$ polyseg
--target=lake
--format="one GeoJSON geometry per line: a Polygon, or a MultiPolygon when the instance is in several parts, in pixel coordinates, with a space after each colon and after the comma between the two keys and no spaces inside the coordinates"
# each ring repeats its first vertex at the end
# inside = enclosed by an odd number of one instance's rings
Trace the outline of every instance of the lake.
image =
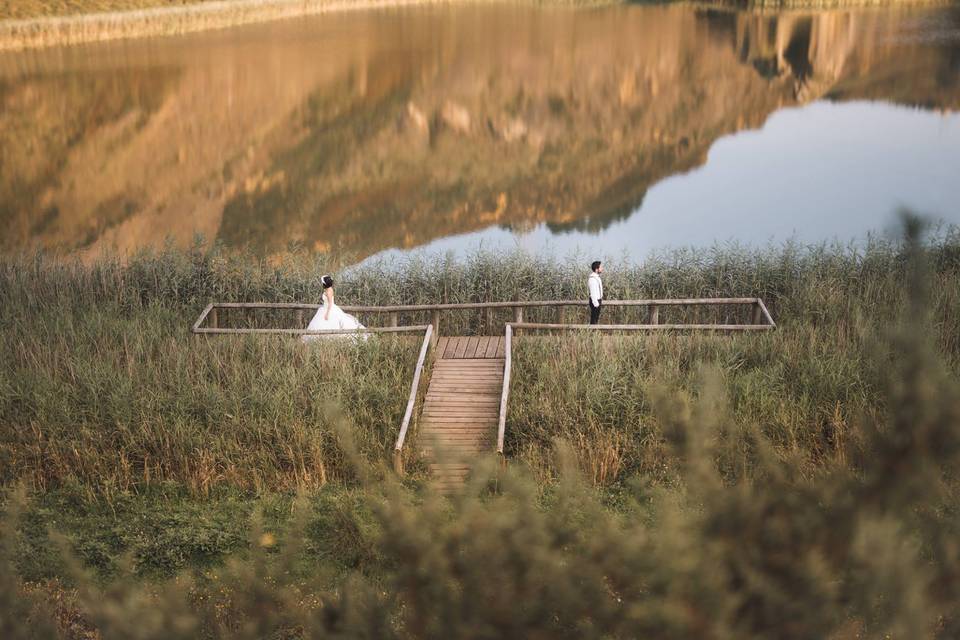
{"type": "Polygon", "coordinates": [[[573,9],[492,4],[344,12],[178,37],[135,40],[0,55],[0,251],[40,248],[82,256],[205,239],[271,256],[293,249],[331,253],[347,264],[423,250],[465,252],[483,248],[519,247],[602,258],[724,243],[855,241],[891,227],[901,206],[950,224],[960,224],[960,10],[956,7],[768,13],[658,5],[573,9]]]}

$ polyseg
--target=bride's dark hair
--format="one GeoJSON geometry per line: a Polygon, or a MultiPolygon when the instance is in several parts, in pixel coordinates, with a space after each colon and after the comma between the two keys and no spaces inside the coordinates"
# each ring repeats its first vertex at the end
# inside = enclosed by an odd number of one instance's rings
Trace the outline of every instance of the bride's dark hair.
{"type": "Polygon", "coordinates": [[[330,288],[335,284],[331,276],[327,275],[323,275],[320,279],[320,281],[324,289],[330,288]]]}

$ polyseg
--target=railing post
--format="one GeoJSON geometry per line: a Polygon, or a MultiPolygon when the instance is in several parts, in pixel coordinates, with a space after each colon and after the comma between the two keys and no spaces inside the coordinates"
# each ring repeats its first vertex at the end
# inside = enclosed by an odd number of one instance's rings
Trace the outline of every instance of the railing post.
{"type": "MultiPolygon", "coordinates": [[[[523,323],[523,307],[514,307],[514,323],[523,323]]],[[[519,329],[514,331],[519,334],[519,329]]]]}
{"type": "Polygon", "coordinates": [[[415,369],[409,397],[404,416],[402,420],[397,440],[394,449],[394,468],[399,475],[403,475],[402,451],[405,440],[416,402],[421,374],[425,363],[427,352],[433,342],[434,333],[432,325],[427,325],[415,369]]]}
{"type": "Polygon", "coordinates": [[[506,416],[507,411],[512,365],[512,339],[514,328],[508,323],[505,328],[505,352],[503,384],[498,417],[497,453],[502,457],[504,448],[506,416]]]}
{"type": "Polygon", "coordinates": [[[389,315],[389,327],[398,327],[399,314],[396,312],[391,312],[389,315]]]}
{"type": "Polygon", "coordinates": [[[209,317],[209,326],[212,328],[219,328],[219,320],[218,309],[215,307],[213,307],[210,312],[209,317]]]}
{"type": "Polygon", "coordinates": [[[404,471],[402,456],[402,451],[395,449],[393,459],[394,470],[398,476],[403,477],[404,471]]]}
{"type": "Polygon", "coordinates": [[[659,307],[656,305],[650,305],[649,310],[649,324],[654,325],[659,324],[659,307]]]}
{"type": "Polygon", "coordinates": [[[757,325],[762,324],[762,310],[759,302],[755,302],[753,305],[752,320],[752,324],[757,325]]]}
{"type": "Polygon", "coordinates": [[[297,311],[297,324],[298,328],[303,328],[305,325],[305,316],[304,311],[301,309],[297,311]]]}
{"type": "Polygon", "coordinates": [[[432,317],[433,333],[434,339],[440,335],[440,309],[436,309],[432,313],[432,317]]]}
{"type": "Polygon", "coordinates": [[[493,311],[491,307],[486,307],[484,314],[484,331],[487,333],[491,333],[493,328],[493,311]]]}

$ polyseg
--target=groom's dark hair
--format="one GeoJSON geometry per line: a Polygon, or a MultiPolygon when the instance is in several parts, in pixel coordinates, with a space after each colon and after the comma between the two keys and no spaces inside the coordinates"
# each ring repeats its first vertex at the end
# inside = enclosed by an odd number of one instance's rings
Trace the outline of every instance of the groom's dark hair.
{"type": "Polygon", "coordinates": [[[596,272],[599,267],[600,267],[601,263],[599,260],[597,261],[592,262],[591,267],[592,272],[596,272]]]}

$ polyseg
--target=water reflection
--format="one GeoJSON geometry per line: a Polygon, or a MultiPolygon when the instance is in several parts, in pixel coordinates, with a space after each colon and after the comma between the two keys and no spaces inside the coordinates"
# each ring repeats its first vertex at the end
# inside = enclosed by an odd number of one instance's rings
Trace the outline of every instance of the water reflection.
{"type": "MultiPolygon", "coordinates": [[[[3,249],[37,245],[68,251],[132,250],[170,237],[185,245],[197,233],[270,255],[296,245],[362,258],[390,248],[409,248],[492,227],[518,234],[629,232],[637,215],[670,226],[670,209],[652,205],[648,189],[667,178],[702,166],[716,140],[738,131],[757,129],[778,109],[824,99],[838,102],[870,100],[922,107],[931,119],[960,107],[960,37],[960,13],[956,9],[835,12],[775,16],[655,5],[578,11],[495,6],[411,9],[324,16],[194,36],[0,56],[0,218],[3,249]]],[[[683,189],[687,209],[715,201],[717,185],[690,180],[683,189]]],[[[740,195],[775,193],[790,181],[765,174],[740,195]]],[[[745,153],[762,154],[759,163],[790,158],[795,148],[767,144],[745,153]]],[[[827,148],[843,125],[798,127],[827,148]]],[[[873,132],[910,149],[930,143],[878,127],[873,132]]],[[[900,194],[906,204],[932,189],[928,180],[900,194]]],[[[846,203],[855,209],[876,206],[853,190],[846,203]]],[[[946,180],[933,182],[933,191],[954,196],[958,187],[946,180]]],[[[950,161],[918,150],[919,162],[950,161]]],[[[855,161],[880,164],[882,160],[861,152],[855,161]]],[[[710,228],[709,215],[687,223],[710,228]]],[[[817,158],[805,155],[795,161],[818,166],[817,158]]]]}

